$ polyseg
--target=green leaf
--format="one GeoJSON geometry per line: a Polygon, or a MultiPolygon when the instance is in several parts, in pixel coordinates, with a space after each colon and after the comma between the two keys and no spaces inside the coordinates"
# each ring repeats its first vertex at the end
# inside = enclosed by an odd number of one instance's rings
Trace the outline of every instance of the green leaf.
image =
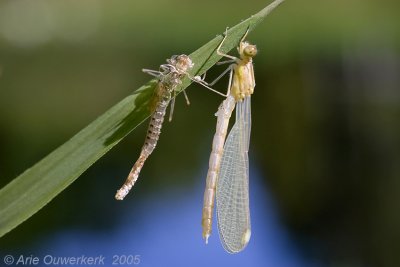
{"type": "MultiPolygon", "coordinates": [[[[87,169],[147,118],[150,114],[150,103],[157,81],[152,80],[121,101],[61,146],[32,167],[20,175],[0,190],[0,237],[14,228],[34,214],[44,206],[75,180],[87,169]]],[[[222,50],[227,52],[236,46],[247,29],[251,30],[255,27],[277,6],[285,0],[277,0],[253,16],[231,28],[228,32],[228,37],[224,43],[222,50]]],[[[194,52],[190,56],[195,65],[190,75],[201,75],[210,68],[221,58],[215,52],[223,36],[219,35],[194,52]]],[[[180,90],[185,89],[191,82],[187,77],[181,85],[180,90]]]]}

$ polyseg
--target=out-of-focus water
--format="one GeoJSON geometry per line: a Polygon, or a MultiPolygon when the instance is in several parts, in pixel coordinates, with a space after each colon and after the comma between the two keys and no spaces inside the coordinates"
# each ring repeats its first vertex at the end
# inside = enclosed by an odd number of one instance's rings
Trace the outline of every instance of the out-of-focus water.
{"type": "MultiPolygon", "coordinates": [[[[284,227],[279,224],[279,216],[275,208],[269,192],[262,190],[259,174],[254,168],[251,172],[251,203],[252,235],[251,240],[247,248],[239,254],[231,255],[224,251],[220,243],[216,223],[214,223],[214,231],[207,246],[201,237],[201,230],[200,221],[203,189],[204,185],[200,176],[198,180],[202,181],[188,191],[176,191],[172,188],[165,189],[161,194],[151,194],[143,201],[144,205],[140,211],[134,214],[127,210],[120,217],[114,218],[120,222],[113,231],[103,233],[71,229],[65,229],[47,238],[36,252],[43,259],[47,254],[55,257],[104,256],[106,266],[112,266],[112,262],[118,256],[123,256],[119,260],[124,260],[124,255],[139,255],[140,266],[258,266],[262,267],[269,266],[302,267],[311,265],[305,265],[284,227]]],[[[50,257],[45,258],[50,261],[50,257]]]]}

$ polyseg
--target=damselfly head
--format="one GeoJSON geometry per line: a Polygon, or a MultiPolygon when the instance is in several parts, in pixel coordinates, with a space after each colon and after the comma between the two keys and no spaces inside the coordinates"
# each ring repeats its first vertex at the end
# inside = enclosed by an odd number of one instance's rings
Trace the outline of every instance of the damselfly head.
{"type": "Polygon", "coordinates": [[[252,58],[256,55],[258,51],[256,46],[251,44],[247,42],[243,42],[240,47],[240,51],[239,52],[241,56],[241,57],[252,58]]]}

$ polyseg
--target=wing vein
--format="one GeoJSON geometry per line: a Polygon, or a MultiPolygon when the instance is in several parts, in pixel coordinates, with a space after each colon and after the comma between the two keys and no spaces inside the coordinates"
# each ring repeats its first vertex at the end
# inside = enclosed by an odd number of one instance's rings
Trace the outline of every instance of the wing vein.
{"type": "Polygon", "coordinates": [[[224,247],[228,252],[233,253],[239,252],[245,248],[249,240],[251,231],[250,226],[249,195],[249,174],[248,153],[251,123],[250,102],[250,97],[246,97],[244,101],[238,102],[236,108],[236,121],[229,134],[224,147],[224,151],[221,163],[221,167],[217,183],[216,194],[218,227],[222,243],[224,247]]]}

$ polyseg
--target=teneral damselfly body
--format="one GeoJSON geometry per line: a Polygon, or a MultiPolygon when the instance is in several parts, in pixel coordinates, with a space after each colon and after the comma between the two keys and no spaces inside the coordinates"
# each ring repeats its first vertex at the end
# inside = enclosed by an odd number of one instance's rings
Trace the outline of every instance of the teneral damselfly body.
{"type": "Polygon", "coordinates": [[[176,89],[177,85],[181,84],[181,80],[188,75],[187,71],[189,71],[194,65],[191,59],[186,55],[177,55],[179,56],[174,56],[167,60],[167,64],[160,65],[160,71],[149,70],[145,69],[143,71],[158,78],[158,82],[155,93],[156,100],[156,104],[154,112],[151,116],[146,138],[139,157],[133,166],[124,184],[117,192],[115,196],[116,200],[123,200],[129,192],[137,180],[140,172],[146,160],[153,151],[159,138],[166,111],[167,108],[172,98],[170,118],[171,121],[174,104],[176,89]]]}
{"type": "MultiPolygon", "coordinates": [[[[215,197],[217,204],[217,220],[221,241],[225,249],[231,253],[237,253],[244,249],[249,242],[251,233],[249,203],[249,172],[248,153],[251,125],[250,97],[254,90],[255,83],[252,59],[257,53],[256,46],[244,41],[248,30],[240,42],[238,49],[240,59],[226,54],[220,51],[227,34],[217,49],[217,54],[230,58],[227,62],[233,63],[229,66],[230,74],[227,97],[220,106],[216,114],[217,118],[216,132],[214,136],[207,177],[202,216],[203,237],[207,242],[211,233],[214,202],[215,197]],[[236,104],[236,121],[225,143],[229,121],[236,104]]],[[[206,85],[213,85],[216,81],[206,85]]]]}

